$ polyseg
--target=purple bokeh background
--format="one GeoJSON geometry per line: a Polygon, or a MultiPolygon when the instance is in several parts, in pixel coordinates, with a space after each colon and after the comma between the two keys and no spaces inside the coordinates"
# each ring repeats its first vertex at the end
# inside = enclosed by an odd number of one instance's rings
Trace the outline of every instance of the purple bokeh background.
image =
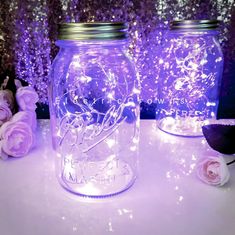
{"type": "MultiPolygon", "coordinates": [[[[157,54],[156,49],[169,26],[169,21],[175,19],[216,19],[222,20],[220,40],[223,50],[225,58],[224,72],[221,90],[219,117],[235,117],[235,9],[235,5],[234,1],[228,0],[224,1],[216,0],[201,1],[197,0],[147,0],[143,1],[137,0],[111,0],[107,1],[99,0],[10,0],[8,1],[0,1],[0,78],[2,82],[6,75],[22,79],[33,85],[36,89],[39,95],[41,104],[39,108],[39,116],[44,117],[43,114],[48,113],[43,104],[47,104],[47,86],[49,78],[49,71],[51,62],[56,54],[58,50],[54,43],[57,37],[57,28],[59,23],[66,22],[111,21],[124,21],[129,23],[130,39],[130,51],[134,59],[141,76],[143,90],[142,97],[145,101],[153,96],[153,89],[158,78],[158,69],[156,65],[156,59],[157,54]]],[[[144,103],[142,106],[142,118],[154,118],[153,106],[144,103]]]]}

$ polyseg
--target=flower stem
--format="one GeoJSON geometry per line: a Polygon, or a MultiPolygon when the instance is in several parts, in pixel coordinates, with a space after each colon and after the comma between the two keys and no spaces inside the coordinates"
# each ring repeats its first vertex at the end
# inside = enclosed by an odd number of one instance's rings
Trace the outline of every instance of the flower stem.
{"type": "Polygon", "coordinates": [[[235,163],[235,160],[233,160],[229,162],[226,164],[229,165],[235,163]]]}

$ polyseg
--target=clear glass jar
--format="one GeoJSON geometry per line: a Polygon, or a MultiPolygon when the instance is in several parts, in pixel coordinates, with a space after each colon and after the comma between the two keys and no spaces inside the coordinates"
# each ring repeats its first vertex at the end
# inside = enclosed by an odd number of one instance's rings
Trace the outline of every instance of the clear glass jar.
{"type": "Polygon", "coordinates": [[[57,153],[56,168],[58,178],[61,185],[68,190],[79,195],[94,197],[102,197],[114,195],[128,189],[135,181],[137,173],[139,134],[139,85],[133,65],[125,51],[127,28],[124,23],[72,23],[60,25],[59,40],[55,43],[61,48],[53,63],[51,73],[51,80],[49,88],[51,123],[53,146],[57,153]]]}
{"type": "Polygon", "coordinates": [[[185,20],[181,21],[173,21],[171,25],[171,29],[167,35],[161,49],[160,57],[157,64],[160,68],[160,76],[158,94],[156,98],[157,106],[156,113],[156,117],[158,121],[158,127],[162,130],[168,133],[183,136],[202,136],[202,125],[207,124],[211,120],[216,118],[219,99],[219,95],[221,79],[223,67],[223,55],[218,41],[216,37],[218,33],[217,29],[218,25],[218,21],[214,20],[185,20]]]}

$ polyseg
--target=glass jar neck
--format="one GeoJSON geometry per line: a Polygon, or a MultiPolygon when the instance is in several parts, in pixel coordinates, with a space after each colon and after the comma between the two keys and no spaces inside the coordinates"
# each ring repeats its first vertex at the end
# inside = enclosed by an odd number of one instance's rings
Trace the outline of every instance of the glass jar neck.
{"type": "Polygon", "coordinates": [[[169,30],[169,34],[181,35],[186,36],[217,36],[219,33],[219,31],[215,29],[216,30],[208,30],[202,29],[204,30],[197,29],[199,30],[191,29],[186,29],[188,30],[182,29],[174,29],[176,30],[172,29],[174,30],[169,30]]]}
{"type": "Polygon", "coordinates": [[[121,39],[117,40],[57,40],[55,44],[60,47],[64,48],[69,47],[106,47],[123,47],[127,45],[128,44],[128,40],[126,39],[119,40],[121,39]]]}

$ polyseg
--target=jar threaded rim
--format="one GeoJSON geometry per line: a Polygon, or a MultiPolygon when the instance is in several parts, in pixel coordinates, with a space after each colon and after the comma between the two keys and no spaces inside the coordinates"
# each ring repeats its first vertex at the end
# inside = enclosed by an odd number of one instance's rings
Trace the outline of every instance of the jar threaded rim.
{"type": "Polygon", "coordinates": [[[127,31],[128,27],[126,23],[122,22],[90,22],[86,23],[64,23],[59,25],[59,30],[58,39],[61,40],[100,40],[115,39],[113,40],[119,39],[123,39],[127,38],[127,31]]]}
{"type": "Polygon", "coordinates": [[[179,29],[188,30],[192,29],[201,30],[213,30],[218,28],[220,23],[218,20],[214,19],[215,20],[175,20],[170,23],[170,29],[175,30],[179,29]]]}

